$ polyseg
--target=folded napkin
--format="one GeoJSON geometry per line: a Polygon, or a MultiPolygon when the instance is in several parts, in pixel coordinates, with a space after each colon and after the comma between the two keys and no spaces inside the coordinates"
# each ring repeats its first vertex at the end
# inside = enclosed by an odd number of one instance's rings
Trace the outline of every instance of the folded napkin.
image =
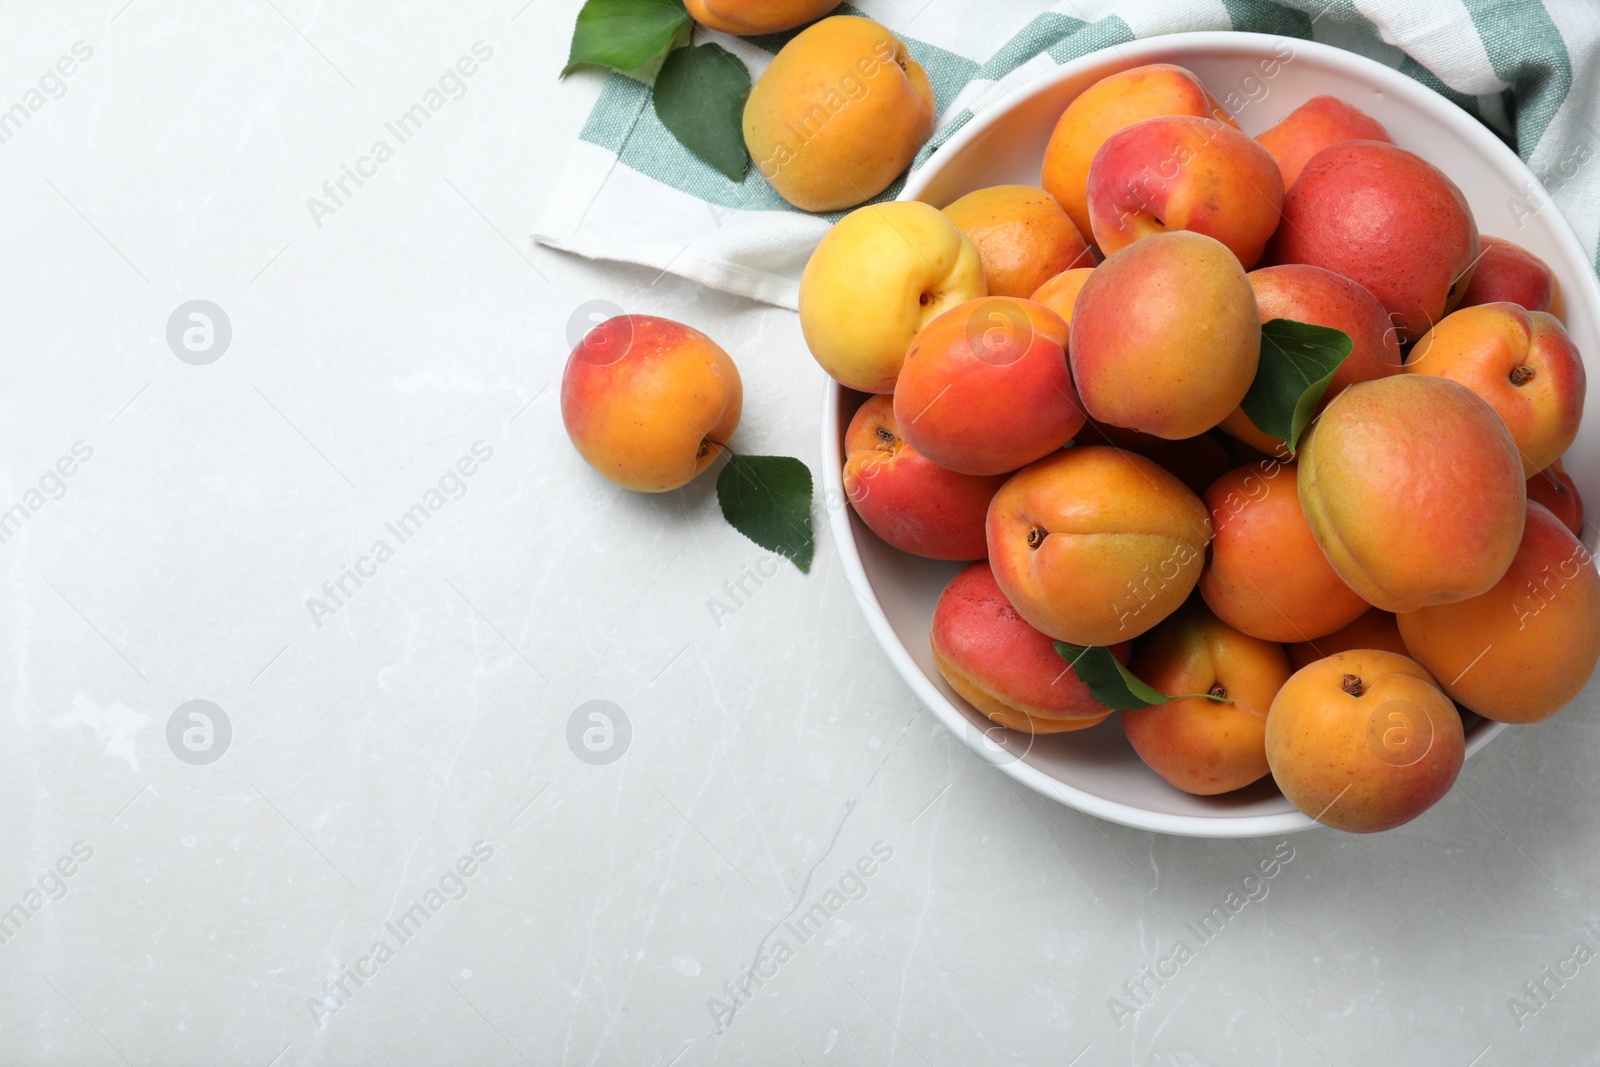
{"type": "MultiPolygon", "coordinates": [[[[1514,146],[1542,182],[1517,210],[1538,211],[1552,199],[1591,253],[1600,239],[1600,6],[1592,0],[1114,0],[1064,0],[1044,10],[1025,0],[866,1],[839,11],[873,17],[895,32],[930,76],[938,104],[939,125],[912,170],[977,113],[1053,68],[1100,49],[1159,34],[1205,30],[1253,31],[1328,43],[1376,59],[1428,85],[1494,128],[1514,146]]],[[[568,156],[533,236],[541,244],[589,257],[637,263],[772,304],[796,307],[799,277],[810,252],[837,215],[811,215],[788,206],[752,167],[742,183],[731,181],[684,149],[657,120],[646,85],[611,74],[568,156]]],[[[756,77],[792,33],[745,39],[712,33],[708,36],[739,56],[756,77]]]]}

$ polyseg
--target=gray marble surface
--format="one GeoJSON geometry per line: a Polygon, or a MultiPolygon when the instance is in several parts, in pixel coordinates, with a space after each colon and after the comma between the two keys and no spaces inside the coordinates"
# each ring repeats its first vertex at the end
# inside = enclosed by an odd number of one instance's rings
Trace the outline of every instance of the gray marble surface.
{"type": "Polygon", "coordinates": [[[593,299],[705,328],[738,359],[747,391],[741,446],[816,461],[822,375],[805,353],[794,317],[638,269],[579,261],[534,247],[525,236],[598,87],[590,76],[556,82],[578,0],[387,5],[369,1],[10,3],[0,41],[0,109],[42,87],[43,102],[0,143],[5,388],[0,390],[0,510],[23,506],[1,546],[0,681],[9,724],[0,765],[0,1061],[7,1065],[665,1064],[1568,1064],[1600,1062],[1600,797],[1593,688],[1557,720],[1497,739],[1433,812],[1392,834],[1212,842],[1164,837],[1097,822],[1017,787],[917,708],[872,641],[823,532],[811,575],[780,566],[721,522],[709,480],[658,498],[621,493],[588,470],[565,441],[555,400],[569,316],[593,299]],[[329,212],[307,206],[478,41],[490,50],[464,90],[329,212]],[[576,755],[593,700],[619,725],[609,763],[576,755]],[[729,616],[707,604],[746,572],[768,574],[729,616]],[[445,501],[402,539],[387,527],[433,491],[445,501]],[[196,299],[232,332],[183,337],[196,299]]]}

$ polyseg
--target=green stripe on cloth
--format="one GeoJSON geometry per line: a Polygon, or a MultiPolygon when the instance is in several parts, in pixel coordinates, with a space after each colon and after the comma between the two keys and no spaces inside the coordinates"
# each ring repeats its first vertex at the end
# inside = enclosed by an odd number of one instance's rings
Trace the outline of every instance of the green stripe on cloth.
{"type": "Polygon", "coordinates": [[[1309,39],[1312,33],[1312,20],[1303,12],[1264,0],[1222,0],[1235,30],[1309,39]]]}
{"type": "Polygon", "coordinates": [[[1402,73],[1414,79],[1448,99],[1476,118],[1482,119],[1477,98],[1451,89],[1431,71],[1407,54],[1398,69],[1402,73]]]}
{"type": "Polygon", "coordinates": [[[1573,78],[1570,58],[1562,36],[1540,0],[1463,0],[1497,76],[1511,86],[1516,104],[1516,133],[1518,153],[1526,160],[1531,156],[1570,90],[1573,78]]]}

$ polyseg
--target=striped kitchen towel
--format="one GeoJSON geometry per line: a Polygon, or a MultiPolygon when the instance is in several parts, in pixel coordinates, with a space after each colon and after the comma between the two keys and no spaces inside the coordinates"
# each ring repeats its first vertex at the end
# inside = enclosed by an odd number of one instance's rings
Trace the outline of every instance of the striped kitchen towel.
{"type": "MultiPolygon", "coordinates": [[[[914,169],[975,114],[1056,66],[1100,49],[1163,33],[1234,29],[1312,40],[1345,48],[1389,65],[1428,85],[1502,133],[1539,177],[1545,189],[1526,190],[1535,210],[1548,193],[1600,266],[1600,33],[1600,2],[1583,0],[1065,0],[1048,7],[1022,0],[881,0],[839,10],[875,18],[894,31],[929,74],[939,107],[937,132],[912,165],[914,169]]],[[[742,183],[733,182],[683,149],[657,120],[645,85],[613,73],[607,80],[551,191],[534,238],[545,245],[589,257],[637,263],[780,306],[795,307],[799,276],[812,249],[837,215],[810,215],[788,206],[752,167],[742,183]]],[[[791,34],[744,38],[708,35],[742,58],[756,77],[791,34]]],[[[898,182],[882,196],[894,198],[898,182]]]]}

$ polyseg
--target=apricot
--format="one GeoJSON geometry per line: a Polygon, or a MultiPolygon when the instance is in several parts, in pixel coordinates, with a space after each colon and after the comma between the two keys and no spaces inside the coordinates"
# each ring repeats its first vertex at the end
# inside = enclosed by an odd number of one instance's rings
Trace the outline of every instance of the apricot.
{"type": "Polygon", "coordinates": [[[1220,242],[1198,233],[1175,231],[1146,237],[1109,256],[1085,282],[1076,302],[1069,347],[1073,376],[1087,414],[1095,420],[1173,440],[1195,437],[1220,423],[1242,401],[1256,374],[1260,352],[1260,325],[1255,297],[1238,259],[1220,242]]]}
{"type": "Polygon", "coordinates": [[[903,43],[879,23],[857,16],[832,16],[807,27],[785,44],[753,85],[743,109],[742,127],[747,148],[760,173],[787,202],[808,212],[836,211],[862,204],[883,191],[905,170],[934,129],[935,97],[924,69],[910,57],[903,43]]]}
{"type": "Polygon", "coordinates": [[[920,328],[950,308],[986,293],[978,250],[944,214],[929,205],[911,200],[864,207],[845,216],[822,237],[803,271],[799,291],[799,323],[813,357],[831,377],[847,387],[869,393],[891,393],[908,349],[920,328]]]}
{"type": "Polygon", "coordinates": [[[1295,670],[1339,652],[1363,649],[1383,650],[1404,656],[1411,655],[1400,634],[1394,614],[1371,607],[1352,622],[1340,629],[1311,641],[1288,644],[1284,647],[1295,670]]]}
{"type": "Polygon", "coordinates": [[[1114,133],[1095,155],[1088,177],[1088,207],[1095,243],[1108,255],[1153,234],[1179,230],[1205,234],[1225,244],[1246,269],[1254,265],[1279,224],[1284,188],[1278,168],[1270,154],[1250,137],[1217,119],[1175,115],[1146,119],[1114,133]]]}
{"type": "MultiPolygon", "coordinates": [[[[1281,318],[1339,329],[1352,339],[1352,350],[1339,366],[1316,408],[1319,412],[1349,385],[1402,372],[1403,367],[1398,337],[1382,304],[1366,289],[1344,277],[1319,267],[1299,263],[1258,269],[1247,276],[1254,291],[1262,323],[1281,318]]],[[[1223,420],[1220,428],[1266,455],[1287,457],[1285,442],[1257,428],[1240,407],[1223,420]]]]}
{"type": "Polygon", "coordinates": [[[1297,489],[1297,465],[1269,460],[1261,464],[1237,468],[1219,477],[1203,497],[1210,511],[1214,533],[1210,555],[1197,586],[1206,603],[1223,622],[1249,636],[1266,641],[1303,641],[1327,635],[1352,622],[1366,611],[1369,605],[1340,578],[1323,554],[1304,516],[1297,489]]]}
{"type": "Polygon", "coordinates": [[[1031,294],[1030,299],[1053,310],[1070,326],[1078,294],[1095,268],[1088,266],[1068,269],[1047,280],[1031,294]]]}
{"type": "Polygon", "coordinates": [[[1299,454],[1298,488],[1302,507],[1316,541],[1340,578],[1370,604],[1395,613],[1476,596],[1488,590],[1503,576],[1522,538],[1525,486],[1521,462],[1509,431],[1487,402],[1465,386],[1443,377],[1406,373],[1353,385],[1332,401],[1303,440],[1299,454]]]}
{"type": "MultiPolygon", "coordinates": [[[[934,611],[930,639],[936,665],[955,691],[992,721],[1006,728],[1032,734],[1050,734],[1087,728],[1104,720],[1112,710],[1098,703],[1067,662],[1055,652],[1053,639],[1030,626],[1005,598],[987,562],[979,561],[962,570],[942,591],[934,611]]],[[[1124,643],[1110,649],[1119,662],[1127,662],[1129,647],[1124,643]]]]}
{"type": "Polygon", "coordinates": [[[1265,739],[1267,758],[1275,781],[1287,799],[1316,822],[1349,832],[1366,833],[1391,829],[1420,815],[1445,795],[1454,784],[1465,758],[1464,732],[1458,711],[1424,668],[1406,657],[1379,650],[1354,650],[1335,654],[1298,670],[1280,689],[1269,710],[1265,739]]]}
{"type": "Polygon", "coordinates": [[[1122,720],[1127,737],[1142,760],[1171,785],[1194,795],[1217,795],[1255,783],[1269,772],[1265,749],[1266,716],[1274,698],[1291,671],[1281,645],[1248,636],[1222,622],[1194,598],[1139,640],[1130,668],[1136,676],[1163,694],[1186,696],[1146,708],[1122,712],[1122,720]]]}
{"type": "Polygon", "coordinates": [[[1544,506],[1559,518],[1574,534],[1581,535],[1584,523],[1584,509],[1582,499],[1571,476],[1565,472],[1559,459],[1544,470],[1528,479],[1526,488],[1528,499],[1544,506]]]}
{"type": "Polygon", "coordinates": [[[739,424],[743,386],[736,366],[724,350],[700,331],[665,318],[624,314],[599,323],[588,332],[569,356],[562,378],[560,402],[564,426],[575,448],[591,467],[620,486],[642,492],[662,492],[683,486],[711,464],[739,424]]]}
{"type": "Polygon", "coordinates": [[[1312,156],[1284,198],[1282,223],[1268,248],[1273,263],[1303,263],[1320,266],[1347,277],[1369,290],[1385,307],[1405,344],[1418,338],[1450,311],[1463,296],[1480,250],[1478,229],[1463,193],[1441,170],[1414,154],[1387,143],[1367,140],[1338,142],[1312,156]]]}
{"type": "Polygon", "coordinates": [[[1024,299],[985,297],[950,309],[923,329],[907,352],[894,395],[894,407],[902,435],[916,450],[939,465],[971,475],[990,475],[1011,472],[1064,446],[1082,426],[1084,417],[1070,377],[1064,346],[1068,336],[1066,324],[1048,308],[1024,299]]]}
{"type": "Polygon", "coordinates": [[[1020,615],[1036,628],[1057,639],[1079,645],[1109,645],[1139,636],[1183,604],[1198,579],[1210,531],[1204,504],[1174,476],[1145,457],[1103,446],[1079,445],[1038,460],[1012,476],[994,497],[987,518],[987,543],[996,580],[1020,615]]]}
{"type": "Polygon", "coordinates": [[[944,212],[978,247],[990,296],[1028,298],[1044,283],[1069,268],[1094,265],[1092,255],[1079,231],[1056,200],[1042,189],[1021,185],[1006,185],[974,190],[945,207],[944,212]]]}
{"type": "Polygon", "coordinates": [[[1463,308],[1504,301],[1517,304],[1530,311],[1545,311],[1562,318],[1561,292],[1558,279],[1544,260],[1509,240],[1485,235],[1480,238],[1482,250],[1471,278],[1457,306],[1463,308]]]}
{"type": "Polygon", "coordinates": [[[1546,312],[1530,311],[1507,301],[1462,309],[1452,313],[1419,340],[1404,365],[1407,373],[1440,376],[1462,383],[1484,398],[1505,422],[1522,458],[1525,478],[1530,478],[1560,458],[1576,438],[1584,408],[1586,377],[1581,355],[1559,320],[1546,312]]]}
{"type": "Polygon", "coordinates": [[[685,0],[688,13],[694,21],[709,29],[742,36],[772,33],[787,30],[822,17],[839,5],[839,0],[685,0]]]}
{"type": "Polygon", "coordinates": [[[1533,723],[1552,717],[1585,687],[1600,656],[1600,571],[1582,542],[1553,514],[1537,503],[1528,505],[1525,532],[1515,558],[1501,580],[1485,594],[1463,601],[1426,607],[1398,615],[1397,623],[1408,648],[1420,663],[1434,673],[1449,696],[1486,718],[1509,723],[1533,723]]]}
{"type": "Polygon", "coordinates": [[[900,435],[891,397],[880,395],[868,398],[854,415],[844,436],[846,459],[842,475],[846,495],[861,520],[888,545],[916,555],[941,560],[974,560],[987,555],[985,525],[989,502],[1005,480],[1005,476],[977,477],[944,469],[917,452],[900,435]]]}
{"type": "Polygon", "coordinates": [[[1091,85],[1068,105],[1052,131],[1043,159],[1042,184],[1060,203],[1083,236],[1092,234],[1087,192],[1088,178],[1094,157],[1107,140],[1118,131],[1137,122],[1160,115],[1188,115],[1214,118],[1236,126],[1229,114],[1207,92],[1192,72],[1172,64],[1151,64],[1110,75],[1091,85]]]}
{"type": "Polygon", "coordinates": [[[1283,184],[1286,189],[1293,184],[1306,163],[1321,150],[1333,144],[1351,140],[1369,140],[1393,143],[1392,139],[1383,125],[1362,111],[1332,96],[1320,95],[1308,100],[1292,111],[1279,123],[1258,135],[1256,139],[1272,156],[1280,169],[1283,184]]]}

